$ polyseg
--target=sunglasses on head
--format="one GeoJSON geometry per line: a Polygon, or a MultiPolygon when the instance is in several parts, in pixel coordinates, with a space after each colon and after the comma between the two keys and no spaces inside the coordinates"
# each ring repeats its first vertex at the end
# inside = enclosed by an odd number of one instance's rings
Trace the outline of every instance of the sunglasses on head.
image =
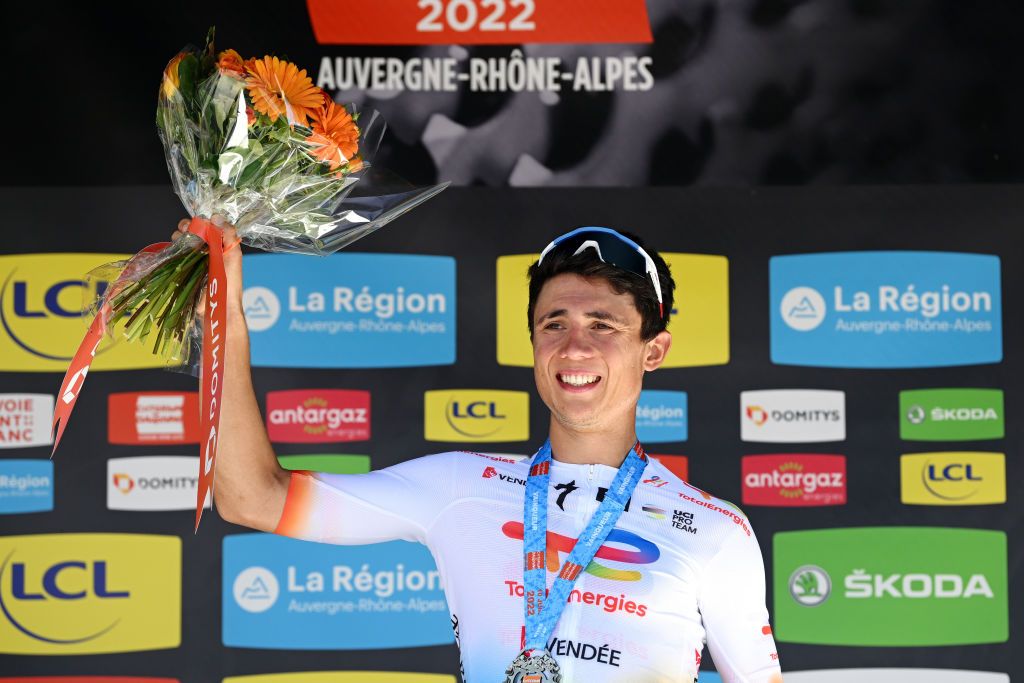
{"type": "Polygon", "coordinates": [[[649,276],[657,296],[660,317],[664,319],[664,309],[662,293],[655,263],[648,253],[632,240],[611,229],[602,227],[581,227],[556,238],[545,247],[538,260],[538,266],[550,252],[556,248],[568,250],[573,257],[592,247],[602,262],[633,273],[645,278],[649,276]]]}

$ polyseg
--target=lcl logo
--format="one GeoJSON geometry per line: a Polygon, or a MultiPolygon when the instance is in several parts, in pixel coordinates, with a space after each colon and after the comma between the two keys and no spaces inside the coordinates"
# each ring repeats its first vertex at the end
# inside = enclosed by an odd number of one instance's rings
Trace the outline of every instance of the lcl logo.
{"type": "Polygon", "coordinates": [[[983,481],[983,477],[977,477],[973,476],[971,464],[955,463],[944,465],[940,471],[935,464],[928,465],[926,469],[926,475],[929,481],[937,482],[944,481],[983,481]]]}
{"type": "MultiPolygon", "coordinates": [[[[19,562],[11,563],[11,595],[18,600],[44,600],[49,598],[65,600],[73,600],[85,598],[89,592],[83,585],[89,583],[80,579],[81,572],[89,573],[89,564],[82,561],[67,561],[57,563],[47,568],[41,577],[41,592],[33,593],[26,587],[25,563],[19,562]],[[61,589],[57,578],[63,573],[78,569],[79,579],[68,577],[59,582],[66,587],[61,589]],[[78,586],[80,590],[68,590],[67,586],[78,586]]],[[[93,595],[98,598],[130,598],[130,591],[109,590],[107,583],[107,561],[93,561],[91,569],[93,595]]]]}
{"type": "Polygon", "coordinates": [[[465,404],[464,408],[460,408],[460,403],[454,400],[451,404],[451,413],[453,418],[463,418],[484,419],[488,418],[503,419],[507,416],[497,413],[497,403],[493,401],[476,401],[465,404]]]}
{"type": "MultiPolygon", "coordinates": [[[[47,288],[42,298],[44,311],[39,309],[34,310],[30,309],[29,283],[25,281],[13,281],[12,286],[12,306],[14,315],[23,318],[43,318],[50,314],[62,317],[71,318],[82,317],[88,313],[88,308],[67,308],[61,304],[61,295],[67,288],[76,287],[82,290],[88,290],[90,283],[79,280],[65,280],[53,284],[47,288]]],[[[91,297],[97,298],[103,295],[108,285],[106,281],[95,281],[92,285],[94,291],[89,293],[91,297]]],[[[86,292],[81,292],[76,296],[69,294],[64,297],[65,302],[72,299],[80,304],[86,301],[85,296],[86,292]]]]}

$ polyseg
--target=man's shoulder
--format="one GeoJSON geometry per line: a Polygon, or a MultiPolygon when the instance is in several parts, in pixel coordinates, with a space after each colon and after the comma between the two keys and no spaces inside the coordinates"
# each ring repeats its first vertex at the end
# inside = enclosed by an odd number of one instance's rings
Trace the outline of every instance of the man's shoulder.
{"type": "Polygon", "coordinates": [[[650,468],[642,482],[655,487],[658,494],[669,497],[681,511],[700,514],[708,523],[719,526],[734,525],[747,535],[751,535],[750,525],[746,514],[737,506],[729,501],[714,495],[680,478],[659,463],[650,468]]]}

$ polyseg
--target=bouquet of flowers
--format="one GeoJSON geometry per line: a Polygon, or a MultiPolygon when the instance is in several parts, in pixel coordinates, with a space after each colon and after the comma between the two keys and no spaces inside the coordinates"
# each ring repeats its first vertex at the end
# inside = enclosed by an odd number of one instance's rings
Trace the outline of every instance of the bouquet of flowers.
{"type": "Polygon", "coordinates": [[[306,71],[273,55],[244,60],[235,50],[214,51],[212,28],[203,49],[186,47],[166,66],[158,95],[156,122],[174,189],[192,218],[187,236],[172,243],[151,244],[129,260],[106,266],[119,272],[96,305],[95,318],[64,379],[54,416],[55,450],[103,334],[148,343],[171,363],[197,366],[201,339],[202,433],[213,433],[201,463],[196,525],[212,475],[219,407],[219,368],[223,367],[221,337],[226,321],[218,300],[225,290],[221,233],[210,219],[217,214],[235,227],[242,243],[267,251],[329,254],[374,231],[444,189],[447,184],[382,192],[370,179],[372,159],[386,126],[378,113],[337,104],[329,94],[313,84],[306,71]],[[208,299],[206,316],[196,316],[202,294],[208,299]]]}

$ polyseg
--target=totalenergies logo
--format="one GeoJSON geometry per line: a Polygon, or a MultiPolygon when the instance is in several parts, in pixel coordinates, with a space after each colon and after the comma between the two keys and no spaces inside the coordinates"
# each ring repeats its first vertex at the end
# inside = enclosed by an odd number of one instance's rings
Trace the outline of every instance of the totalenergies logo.
{"type": "MultiPolygon", "coordinates": [[[[585,569],[586,573],[605,579],[620,581],[639,581],[642,577],[641,571],[616,569],[600,563],[596,558],[618,563],[637,565],[651,564],[659,559],[660,551],[657,545],[631,532],[617,528],[612,530],[605,542],[597,551],[595,558],[585,569]],[[633,548],[625,549],[610,546],[611,543],[633,548]]],[[[560,571],[562,555],[569,555],[577,540],[548,530],[546,546],[546,564],[549,572],[556,573],[560,571]]],[[[522,541],[524,535],[524,528],[522,522],[508,521],[502,527],[502,532],[506,537],[522,541]]]]}
{"type": "Polygon", "coordinates": [[[177,647],[180,643],[181,542],[179,538],[121,534],[54,534],[6,537],[0,540],[0,652],[11,654],[83,654],[122,652],[177,647]]]}
{"type": "MultiPolygon", "coordinates": [[[[108,282],[102,278],[68,277],[85,273],[105,263],[128,257],[120,254],[30,254],[0,257],[0,360],[0,371],[64,371],[86,330],[84,318],[91,314],[89,306],[107,290],[108,282]]],[[[112,344],[109,339],[100,346],[92,370],[158,367],[164,362],[143,345],[119,344],[116,352],[110,353],[112,344]]]]}

